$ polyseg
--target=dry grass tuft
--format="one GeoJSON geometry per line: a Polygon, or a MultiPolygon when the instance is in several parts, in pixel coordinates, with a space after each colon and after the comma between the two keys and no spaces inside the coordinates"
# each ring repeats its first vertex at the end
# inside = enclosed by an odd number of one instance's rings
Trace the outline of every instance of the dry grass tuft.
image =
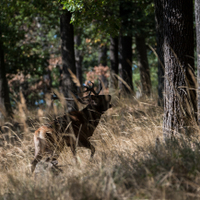
{"type": "MultiPolygon", "coordinates": [[[[30,124],[44,123],[36,119],[36,123],[28,123],[24,131],[19,122],[19,129],[17,126],[7,125],[8,128],[0,133],[0,199],[60,199],[119,199],[198,199],[200,195],[200,161],[199,157],[200,147],[198,135],[187,138],[181,137],[171,141],[162,142],[162,120],[163,110],[157,106],[153,100],[145,100],[144,102],[133,100],[122,99],[114,104],[116,105],[105,113],[91,140],[96,149],[93,161],[89,161],[90,155],[89,150],[82,148],[78,148],[77,158],[78,164],[75,160],[69,148],[66,148],[59,158],[59,169],[54,169],[44,162],[39,163],[43,167],[34,174],[30,173],[30,163],[33,159],[34,152],[33,137],[33,132],[34,128],[30,124]]],[[[33,119],[38,116],[31,116],[29,111],[29,117],[33,119]]],[[[16,114],[16,118],[21,117],[16,114]]]]}

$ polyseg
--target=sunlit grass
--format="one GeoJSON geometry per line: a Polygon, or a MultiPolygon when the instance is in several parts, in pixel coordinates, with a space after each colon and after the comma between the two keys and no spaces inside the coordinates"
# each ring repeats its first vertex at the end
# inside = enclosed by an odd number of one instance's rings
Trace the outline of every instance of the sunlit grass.
{"type": "MultiPolygon", "coordinates": [[[[59,167],[63,172],[54,171],[44,162],[39,163],[41,166],[35,174],[31,174],[30,168],[30,164],[33,159],[34,153],[33,135],[34,127],[30,128],[30,124],[25,130],[18,128],[0,135],[0,195],[0,199],[107,199],[198,199],[200,195],[200,146],[197,134],[189,138],[185,138],[181,137],[176,140],[170,141],[163,143],[162,131],[163,115],[163,110],[157,106],[157,103],[153,100],[138,101],[133,98],[132,100],[122,99],[114,103],[113,108],[109,109],[102,117],[101,121],[90,140],[96,149],[94,159],[90,162],[90,150],[83,148],[78,148],[77,157],[77,162],[74,158],[73,155],[67,146],[59,158],[59,167]]],[[[39,118],[37,115],[27,111],[32,119],[39,118]]],[[[36,127],[44,121],[36,122],[36,127]]],[[[16,113],[17,119],[19,119],[20,113],[16,113]]],[[[43,111],[43,116],[49,116],[43,111]]],[[[43,119],[41,115],[39,119],[43,119]]]]}

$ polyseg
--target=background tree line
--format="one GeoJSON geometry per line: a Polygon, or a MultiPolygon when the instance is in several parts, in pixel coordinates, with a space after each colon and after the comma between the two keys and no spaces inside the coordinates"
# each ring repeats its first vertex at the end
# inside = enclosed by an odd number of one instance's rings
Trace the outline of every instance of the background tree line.
{"type": "MultiPolygon", "coordinates": [[[[101,78],[107,88],[120,89],[120,95],[134,95],[140,91],[142,96],[151,96],[153,91],[158,91],[158,104],[164,107],[164,131],[167,137],[180,132],[187,132],[193,118],[198,124],[198,108],[196,90],[199,73],[199,58],[197,62],[197,80],[195,76],[194,54],[195,46],[193,21],[194,5],[193,1],[154,0],[113,0],[109,1],[97,0],[86,1],[82,0],[76,1],[42,1],[34,0],[30,2],[26,2],[19,0],[1,0],[0,31],[0,95],[1,113],[11,116],[20,98],[20,90],[23,94],[28,107],[33,108],[44,102],[45,95],[51,92],[52,88],[59,88],[65,97],[70,98],[77,93],[77,86],[72,79],[72,73],[76,74],[81,84],[85,81],[87,72],[99,65],[103,67],[109,66],[110,74],[109,85],[107,80],[102,74],[101,78]]],[[[199,2],[195,1],[195,8],[197,40],[197,59],[199,49],[199,2]]],[[[68,108],[76,109],[75,103],[69,102],[68,108]]]]}

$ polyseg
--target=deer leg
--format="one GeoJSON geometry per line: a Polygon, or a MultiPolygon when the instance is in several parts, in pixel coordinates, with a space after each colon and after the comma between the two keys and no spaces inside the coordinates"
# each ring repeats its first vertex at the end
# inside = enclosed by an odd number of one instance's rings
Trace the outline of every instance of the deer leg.
{"type": "Polygon", "coordinates": [[[58,160],[59,154],[54,155],[52,152],[52,155],[45,160],[45,162],[50,162],[54,165],[57,165],[58,163],[57,158],[58,160]]]}
{"type": "Polygon", "coordinates": [[[91,156],[91,158],[93,158],[95,151],[95,147],[90,143],[91,156]]]}
{"type": "Polygon", "coordinates": [[[42,159],[44,151],[45,151],[45,141],[43,139],[39,138],[35,138],[35,157],[31,164],[31,170],[33,173],[35,169],[38,162],[40,162],[41,158],[42,159]]]}
{"type": "Polygon", "coordinates": [[[82,146],[91,150],[91,160],[93,158],[95,151],[95,147],[91,144],[89,140],[85,139],[82,138],[81,141],[81,145],[79,146],[82,146]]]}
{"type": "Polygon", "coordinates": [[[76,164],[79,164],[76,154],[77,154],[76,147],[75,141],[74,143],[73,141],[70,145],[70,148],[73,154],[75,161],[76,164]]]}
{"type": "Polygon", "coordinates": [[[31,169],[32,173],[33,173],[35,169],[38,162],[41,162],[39,161],[43,158],[42,157],[41,155],[37,155],[33,161],[32,161],[31,165],[31,169]]]}
{"type": "Polygon", "coordinates": [[[58,159],[60,155],[60,154],[64,148],[64,143],[61,138],[60,142],[57,143],[56,147],[53,147],[54,149],[51,155],[51,156],[46,159],[46,162],[51,162],[54,166],[58,164],[57,158],[58,159]]]}
{"type": "Polygon", "coordinates": [[[51,159],[51,162],[54,166],[58,164],[57,158],[58,160],[59,157],[61,152],[63,151],[64,147],[64,142],[63,141],[59,142],[59,143],[56,148],[51,159]]]}

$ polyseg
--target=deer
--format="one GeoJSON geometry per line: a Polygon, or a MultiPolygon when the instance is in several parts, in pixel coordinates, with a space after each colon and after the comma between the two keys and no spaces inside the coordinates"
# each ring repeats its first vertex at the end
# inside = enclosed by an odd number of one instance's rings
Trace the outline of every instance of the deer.
{"type": "Polygon", "coordinates": [[[101,117],[108,109],[112,107],[111,102],[111,95],[99,95],[102,88],[101,83],[98,93],[94,89],[94,83],[90,82],[84,86],[86,90],[82,92],[90,92],[86,97],[77,97],[78,101],[83,104],[87,104],[87,106],[80,111],[76,110],[71,111],[61,116],[56,117],[55,119],[46,125],[44,125],[37,129],[34,134],[34,138],[35,154],[34,159],[31,164],[31,170],[33,173],[35,169],[38,162],[40,162],[44,156],[48,155],[45,161],[47,162],[51,162],[54,166],[58,164],[57,160],[60,154],[64,148],[66,146],[70,147],[75,158],[76,154],[76,150],[77,146],[87,148],[91,150],[91,158],[93,158],[95,151],[95,147],[90,143],[89,139],[93,134],[95,130],[99,123],[101,117]],[[90,94],[93,93],[93,95],[90,94]]]}

